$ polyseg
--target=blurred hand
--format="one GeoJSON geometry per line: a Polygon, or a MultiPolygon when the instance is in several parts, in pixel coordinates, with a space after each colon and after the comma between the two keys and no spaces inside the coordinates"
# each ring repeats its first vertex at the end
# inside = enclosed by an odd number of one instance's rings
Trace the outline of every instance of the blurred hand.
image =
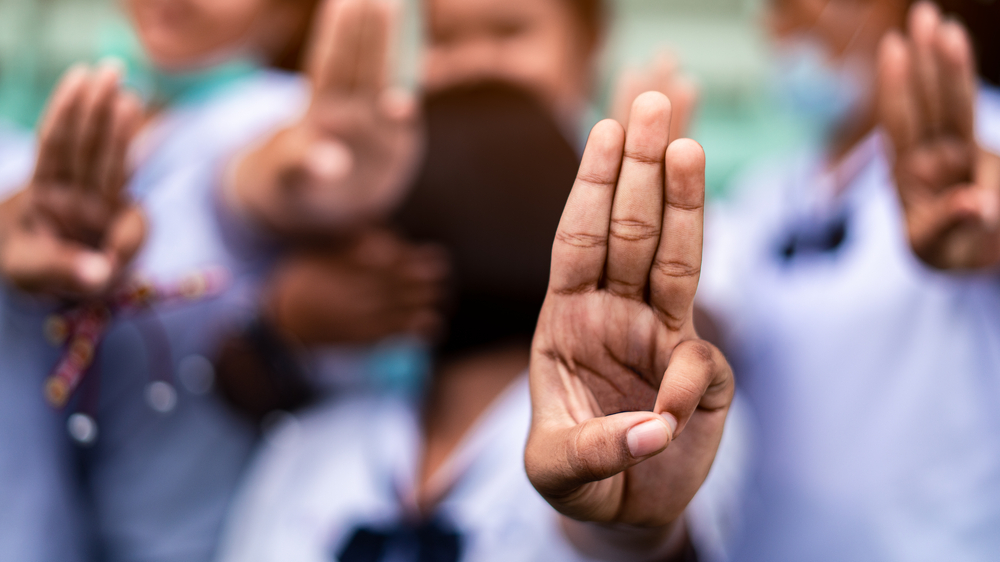
{"type": "Polygon", "coordinates": [[[1000,157],[981,148],[975,140],[974,114],[977,94],[975,64],[968,36],[958,22],[942,20],[941,14],[933,4],[921,1],[910,10],[908,36],[892,33],[882,42],[879,59],[881,121],[895,150],[894,174],[904,209],[910,242],[916,255],[930,266],[942,269],[964,270],[991,267],[1000,264],[1000,157]]]}
{"type": "Polygon", "coordinates": [[[641,94],[648,91],[654,91],[662,93],[670,99],[672,107],[672,116],[670,128],[670,138],[677,139],[686,137],[689,133],[699,95],[698,87],[693,80],[680,71],[677,59],[670,51],[662,51],[647,68],[626,70],[619,76],[611,102],[611,117],[619,122],[623,126],[627,126],[633,101],[641,94]]]}
{"type": "Polygon", "coordinates": [[[141,246],[145,231],[144,220],[139,208],[131,203],[124,191],[127,178],[126,159],[129,144],[139,124],[141,108],[135,97],[121,90],[119,73],[115,66],[103,65],[95,70],[79,67],[72,68],[59,83],[42,121],[35,172],[27,187],[0,206],[0,273],[12,284],[26,291],[70,298],[92,296],[108,291],[141,246]]]}
{"type": "Polygon", "coordinates": [[[277,230],[294,233],[341,230],[386,214],[399,202],[417,161],[419,146],[416,103],[411,96],[388,87],[390,41],[399,6],[384,0],[328,0],[321,14],[320,23],[311,54],[309,73],[313,88],[312,101],[303,119],[276,134],[267,144],[242,159],[235,171],[236,190],[249,207],[277,230]]]}
{"type": "Polygon", "coordinates": [[[704,481],[715,455],[734,390],[733,376],[725,358],[715,347],[699,339],[693,323],[693,302],[700,274],[704,199],[704,153],[696,142],[684,139],[668,144],[671,104],[661,93],[645,93],[633,103],[627,134],[616,121],[606,120],[594,127],[555,239],[549,291],[541,313],[533,347],[530,371],[533,412],[531,431],[525,455],[527,472],[533,485],[559,512],[578,520],[669,530],[704,481]]]}
{"type": "Polygon", "coordinates": [[[304,344],[371,343],[395,334],[408,333],[433,338],[442,327],[441,308],[448,265],[442,251],[432,246],[412,246],[385,232],[368,232],[349,248],[334,252],[298,253],[281,263],[273,279],[268,297],[271,320],[285,332],[304,344]]]}

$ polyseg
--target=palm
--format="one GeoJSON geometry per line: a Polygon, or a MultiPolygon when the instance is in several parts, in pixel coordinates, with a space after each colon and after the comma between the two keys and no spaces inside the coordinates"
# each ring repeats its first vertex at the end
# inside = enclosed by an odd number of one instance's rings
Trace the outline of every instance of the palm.
{"type": "Polygon", "coordinates": [[[536,487],[556,509],[575,519],[660,527],[676,520],[701,484],[713,460],[732,393],[732,378],[727,364],[715,348],[697,338],[692,319],[694,298],[700,270],[704,185],[704,155],[692,141],[679,141],[667,147],[671,106],[661,94],[643,94],[632,109],[627,139],[615,122],[607,121],[595,127],[556,238],[549,292],[540,317],[533,348],[531,374],[534,419],[526,455],[527,473],[536,487]],[[650,424],[665,437],[660,444],[634,438],[633,430],[650,424]]]}
{"type": "Polygon", "coordinates": [[[417,159],[419,134],[415,121],[415,108],[411,97],[387,87],[390,33],[395,13],[389,3],[365,0],[353,1],[329,2],[309,67],[314,94],[309,109],[301,122],[287,133],[294,139],[289,148],[306,154],[305,169],[298,188],[306,203],[301,209],[305,214],[318,213],[317,220],[339,222],[356,216],[367,217],[387,211],[402,197],[407,178],[417,159]]]}
{"type": "Polygon", "coordinates": [[[540,321],[553,327],[542,332],[552,341],[542,343],[553,357],[574,358],[573,383],[566,391],[574,393],[573,402],[588,405],[587,412],[581,412],[580,420],[627,411],[650,410],[654,405],[660,384],[672,351],[679,342],[696,337],[686,326],[684,332],[670,328],[662,322],[649,305],[606,292],[595,292],[589,294],[561,296],[553,299],[551,305],[544,310],[540,321]],[[583,342],[601,342],[602,345],[582,345],[583,342]]]}
{"type": "Polygon", "coordinates": [[[943,22],[939,11],[930,4],[920,3],[911,12],[909,38],[892,33],[884,42],[880,56],[881,98],[882,119],[896,154],[894,172],[905,214],[909,239],[915,254],[927,264],[942,269],[972,269],[1000,264],[1000,158],[979,148],[975,141],[974,114],[976,93],[974,64],[968,39],[960,25],[954,22],[943,22]]]}
{"type": "Polygon", "coordinates": [[[127,150],[138,121],[140,108],[135,98],[120,91],[118,71],[108,65],[93,73],[82,67],[72,69],[61,82],[55,93],[42,123],[36,169],[26,189],[4,205],[12,216],[2,240],[0,268],[8,279],[24,290],[70,296],[100,292],[128,262],[141,244],[144,228],[141,213],[125,196],[127,150]]]}

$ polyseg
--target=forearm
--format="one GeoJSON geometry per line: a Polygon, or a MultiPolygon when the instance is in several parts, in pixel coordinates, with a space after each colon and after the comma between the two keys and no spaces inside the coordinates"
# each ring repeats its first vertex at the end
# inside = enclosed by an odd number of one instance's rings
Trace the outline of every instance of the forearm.
{"type": "Polygon", "coordinates": [[[591,558],[613,561],[622,560],[630,560],[638,562],[682,562],[690,558],[690,543],[687,527],[682,518],[667,526],[654,528],[581,522],[561,516],[563,529],[567,537],[577,550],[591,558]]]}

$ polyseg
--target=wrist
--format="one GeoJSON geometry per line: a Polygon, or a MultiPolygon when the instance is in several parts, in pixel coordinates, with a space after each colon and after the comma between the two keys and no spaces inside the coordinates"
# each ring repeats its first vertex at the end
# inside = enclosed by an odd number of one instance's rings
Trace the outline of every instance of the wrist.
{"type": "Polygon", "coordinates": [[[622,524],[613,524],[581,522],[562,516],[562,525],[565,533],[577,550],[589,557],[601,560],[619,560],[626,559],[638,562],[658,562],[686,560],[685,556],[690,546],[687,527],[682,517],[667,525],[655,527],[644,527],[622,524]]]}

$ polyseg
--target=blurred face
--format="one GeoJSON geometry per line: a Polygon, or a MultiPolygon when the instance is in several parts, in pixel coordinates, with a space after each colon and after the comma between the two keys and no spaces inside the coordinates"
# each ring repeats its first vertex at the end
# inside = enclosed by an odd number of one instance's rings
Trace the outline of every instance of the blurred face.
{"type": "Polygon", "coordinates": [[[166,70],[184,70],[204,65],[214,57],[243,48],[246,44],[251,31],[267,6],[269,0],[125,0],[127,10],[147,53],[155,65],[166,70]]]}
{"type": "Polygon", "coordinates": [[[596,45],[566,0],[426,0],[429,42],[424,61],[424,85],[431,90],[484,78],[493,78],[511,81],[531,90],[553,109],[560,118],[570,119],[583,110],[589,97],[596,45]]]}
{"type": "Polygon", "coordinates": [[[768,30],[777,43],[807,34],[822,43],[835,63],[841,62],[850,57],[862,58],[874,62],[879,41],[890,29],[902,27],[908,4],[907,0],[770,0],[766,17],[768,30]]]}

